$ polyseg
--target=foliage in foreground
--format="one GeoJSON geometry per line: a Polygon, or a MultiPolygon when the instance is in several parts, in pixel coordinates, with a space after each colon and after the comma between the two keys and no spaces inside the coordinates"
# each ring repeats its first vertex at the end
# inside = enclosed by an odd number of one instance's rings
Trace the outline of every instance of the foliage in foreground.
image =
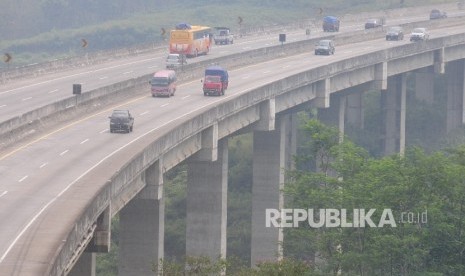
{"type": "Polygon", "coordinates": [[[318,222],[319,211],[326,209],[347,210],[347,222],[354,223],[357,217],[355,210],[375,210],[371,218],[375,225],[362,227],[310,227],[308,222],[301,222],[298,228],[286,228],[284,245],[287,256],[308,261],[314,265],[321,272],[334,275],[340,271],[345,275],[427,275],[432,272],[438,275],[463,275],[465,259],[464,253],[465,243],[464,231],[465,205],[465,145],[442,153],[438,152],[428,155],[422,150],[414,147],[403,156],[394,155],[378,159],[371,158],[366,151],[346,140],[340,145],[337,140],[338,134],[337,130],[326,127],[316,120],[309,120],[303,128],[309,138],[305,152],[311,153],[296,160],[307,164],[315,156],[313,163],[318,166],[318,174],[304,169],[291,172],[293,179],[287,186],[288,208],[311,209],[315,217],[312,221],[318,222]],[[391,210],[394,218],[390,224],[380,225],[383,210],[391,210]]]}

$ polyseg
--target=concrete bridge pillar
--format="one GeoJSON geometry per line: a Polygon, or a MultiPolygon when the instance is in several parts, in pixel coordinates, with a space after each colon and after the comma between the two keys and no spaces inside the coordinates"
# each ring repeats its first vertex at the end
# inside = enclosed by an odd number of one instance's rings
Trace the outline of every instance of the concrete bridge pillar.
{"type": "Polygon", "coordinates": [[[461,60],[453,61],[446,64],[445,72],[446,76],[447,96],[447,100],[446,129],[447,133],[456,128],[462,126],[465,121],[464,106],[464,98],[465,89],[464,82],[465,74],[464,65],[465,61],[463,59],[461,60]]]}
{"type": "Polygon", "coordinates": [[[318,109],[318,120],[322,122],[327,125],[337,127],[339,131],[340,135],[340,141],[342,141],[344,135],[345,123],[345,119],[347,103],[347,95],[341,95],[331,94],[330,105],[328,108],[322,108],[318,109]]]}
{"type": "Polygon", "coordinates": [[[139,181],[144,181],[146,185],[120,212],[119,267],[119,275],[150,276],[156,275],[153,270],[155,265],[164,257],[164,208],[165,206],[163,192],[163,178],[162,161],[160,160],[149,167],[141,177],[139,181]]]}
{"type": "Polygon", "coordinates": [[[283,233],[281,228],[271,227],[266,227],[266,209],[272,209],[281,210],[283,207],[283,197],[282,190],[285,178],[284,169],[286,166],[286,152],[286,148],[292,151],[294,146],[292,135],[293,131],[291,126],[295,126],[293,115],[287,115],[277,119],[275,130],[269,131],[255,131],[253,136],[253,174],[252,197],[252,216],[251,247],[251,265],[254,266],[263,261],[275,261],[281,259],[283,251],[282,249],[283,233]]]}
{"type": "Polygon", "coordinates": [[[96,257],[95,253],[91,252],[83,252],[77,261],[68,275],[69,276],[95,276],[96,274],[96,257]]]}
{"type": "Polygon", "coordinates": [[[347,95],[347,104],[346,111],[347,123],[348,123],[354,127],[359,129],[363,129],[364,127],[364,120],[363,97],[363,92],[365,91],[359,90],[351,93],[347,95]]]}
{"type": "Polygon", "coordinates": [[[415,96],[418,100],[423,101],[429,104],[432,104],[434,100],[434,82],[435,74],[431,67],[419,69],[414,72],[415,82],[415,96]]]}
{"type": "Polygon", "coordinates": [[[187,205],[186,232],[186,256],[207,256],[214,262],[219,258],[226,258],[226,237],[227,215],[227,187],[228,165],[228,146],[227,139],[219,140],[218,147],[218,155],[216,161],[207,161],[196,159],[194,155],[188,162],[187,205]]]}
{"type": "Polygon", "coordinates": [[[383,121],[384,125],[382,137],[382,142],[385,156],[397,153],[403,154],[405,150],[405,130],[406,96],[406,77],[404,73],[396,76],[389,77],[388,80],[387,90],[381,90],[381,107],[383,111],[383,121]]]}

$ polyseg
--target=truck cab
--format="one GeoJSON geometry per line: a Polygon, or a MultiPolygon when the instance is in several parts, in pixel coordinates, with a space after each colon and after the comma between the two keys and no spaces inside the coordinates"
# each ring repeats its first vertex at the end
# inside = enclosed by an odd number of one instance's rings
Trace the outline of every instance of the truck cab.
{"type": "Polygon", "coordinates": [[[216,45],[221,44],[233,44],[234,38],[229,28],[225,27],[215,27],[215,32],[213,36],[213,39],[216,45]]]}
{"type": "Polygon", "coordinates": [[[325,16],[323,19],[323,31],[326,32],[338,32],[339,30],[340,21],[337,17],[333,16],[325,16]]]}
{"type": "Polygon", "coordinates": [[[228,74],[227,70],[219,66],[209,66],[205,71],[205,75],[202,81],[203,87],[204,96],[211,95],[216,95],[220,96],[225,94],[225,91],[228,87],[228,74]]]}

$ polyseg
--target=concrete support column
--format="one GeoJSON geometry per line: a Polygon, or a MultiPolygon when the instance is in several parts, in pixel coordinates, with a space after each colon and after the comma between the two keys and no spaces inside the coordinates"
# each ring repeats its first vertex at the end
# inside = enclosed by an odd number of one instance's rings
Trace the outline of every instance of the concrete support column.
{"type": "Polygon", "coordinates": [[[347,100],[347,96],[343,95],[331,95],[331,100],[329,108],[322,108],[318,109],[318,119],[325,124],[331,126],[337,127],[340,133],[341,137],[341,141],[344,134],[345,123],[345,119],[347,100]]]}
{"type": "Polygon", "coordinates": [[[403,154],[405,147],[405,123],[406,101],[406,80],[405,73],[388,78],[388,85],[386,91],[381,91],[381,106],[383,110],[384,132],[382,136],[384,152],[385,155],[389,155],[397,153],[403,154]]]}
{"type": "Polygon", "coordinates": [[[69,276],[95,276],[96,272],[95,268],[96,264],[95,257],[96,259],[95,253],[89,252],[84,252],[79,258],[68,275],[69,276]]]}
{"type": "Polygon", "coordinates": [[[293,159],[296,154],[297,148],[297,137],[298,121],[298,117],[296,112],[291,114],[287,114],[282,117],[282,120],[285,120],[286,130],[285,156],[285,170],[291,170],[295,169],[294,159],[293,159]]]}
{"type": "Polygon", "coordinates": [[[286,147],[286,129],[289,123],[288,120],[281,118],[277,123],[276,129],[268,132],[264,131],[255,131],[253,139],[253,174],[252,197],[252,220],[251,243],[251,265],[254,266],[263,261],[274,261],[282,258],[282,250],[283,234],[281,228],[270,227],[266,227],[266,209],[274,209],[281,210],[283,207],[283,196],[281,190],[284,184],[285,151],[286,147]]]}
{"type": "Polygon", "coordinates": [[[446,64],[445,72],[446,76],[447,94],[447,98],[446,131],[449,132],[454,129],[462,126],[465,121],[464,106],[464,95],[465,91],[464,82],[465,75],[464,64],[465,60],[461,60],[453,61],[446,64]]]}
{"type": "Polygon", "coordinates": [[[347,104],[346,111],[347,123],[357,128],[362,129],[364,128],[364,120],[363,97],[363,92],[365,91],[358,91],[347,95],[347,104]]]}
{"type": "Polygon", "coordinates": [[[157,275],[152,270],[164,256],[164,213],[163,180],[162,160],[159,160],[147,169],[144,175],[142,175],[138,181],[144,181],[146,185],[143,190],[124,207],[120,212],[120,232],[119,255],[119,275],[127,275],[150,276],[157,275]]]}
{"type": "Polygon", "coordinates": [[[414,74],[415,78],[415,97],[419,100],[423,101],[429,104],[432,104],[434,100],[434,81],[435,73],[429,68],[421,68],[423,69],[416,70],[414,74]]]}
{"type": "Polygon", "coordinates": [[[213,162],[192,160],[188,162],[187,204],[186,235],[186,256],[208,256],[213,262],[220,258],[226,258],[226,237],[227,215],[227,187],[228,165],[228,144],[226,139],[219,141],[218,148],[218,156],[217,160],[213,162]]]}

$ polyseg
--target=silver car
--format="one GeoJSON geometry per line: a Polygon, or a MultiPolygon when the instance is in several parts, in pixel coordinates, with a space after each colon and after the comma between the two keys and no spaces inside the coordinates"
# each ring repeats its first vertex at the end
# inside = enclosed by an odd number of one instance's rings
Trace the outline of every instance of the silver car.
{"type": "Polygon", "coordinates": [[[429,34],[426,28],[414,28],[410,35],[410,41],[425,41],[429,39],[429,34]]]}

